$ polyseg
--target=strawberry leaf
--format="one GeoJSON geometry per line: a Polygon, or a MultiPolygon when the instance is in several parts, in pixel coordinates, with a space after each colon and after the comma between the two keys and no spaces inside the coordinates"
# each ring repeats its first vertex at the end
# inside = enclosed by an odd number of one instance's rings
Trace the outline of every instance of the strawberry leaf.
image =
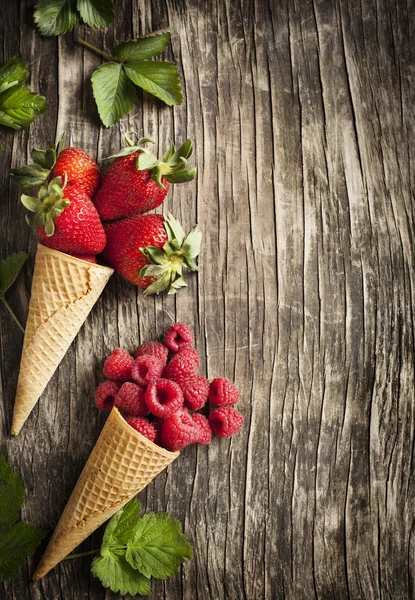
{"type": "MultiPolygon", "coordinates": [[[[15,523],[18,518],[23,503],[24,489],[19,475],[13,471],[4,458],[0,455],[0,581],[10,580],[16,576],[17,569],[25,563],[28,556],[32,554],[39,543],[45,536],[45,532],[26,522],[15,523]]],[[[1,280],[1,268],[12,258],[18,255],[13,255],[0,264],[0,282],[1,280]]]]}
{"type": "MultiPolygon", "coordinates": [[[[15,281],[28,257],[26,252],[21,251],[10,255],[0,262],[0,296],[4,296],[7,291],[15,281]]],[[[0,477],[2,474],[0,471],[0,477]]],[[[1,523],[1,517],[0,519],[0,525],[1,523]]],[[[0,466],[1,468],[1,461],[0,466]]]]}
{"type": "Polygon", "coordinates": [[[121,64],[110,62],[102,65],[95,71],[91,78],[94,96],[97,104],[99,114],[102,121],[107,127],[113,125],[133,107],[136,99],[136,92],[134,87],[123,70],[121,64]]]}
{"type": "Polygon", "coordinates": [[[151,35],[139,38],[135,41],[124,42],[118,45],[114,49],[114,54],[120,61],[125,62],[139,61],[149,59],[162,53],[167,46],[170,40],[170,33],[163,33],[161,34],[151,35]]]}
{"type": "Polygon", "coordinates": [[[37,528],[34,524],[23,522],[19,522],[12,527],[7,529],[0,529],[0,581],[10,580],[16,576],[18,568],[22,566],[26,561],[27,557],[33,553],[40,542],[45,536],[46,532],[37,528]]]}
{"type": "Polygon", "coordinates": [[[79,16],[76,10],[76,0],[38,0],[34,14],[34,19],[38,27],[40,33],[44,36],[56,36],[72,30],[74,26],[78,24],[79,20],[79,16]]]}
{"type": "Polygon", "coordinates": [[[92,27],[105,28],[113,21],[114,15],[112,0],[77,0],[77,7],[83,21],[88,25],[92,27]]]}
{"type": "Polygon", "coordinates": [[[168,105],[179,105],[182,101],[182,93],[178,69],[176,65],[168,62],[152,61],[136,61],[125,64],[125,72],[129,78],[134,84],[160,99],[168,105]]]}
{"type": "Polygon", "coordinates": [[[23,83],[28,76],[28,73],[24,64],[22,60],[18,57],[14,57],[5,64],[0,68],[0,93],[1,93],[14,86],[23,83]]]}
{"type": "MultiPolygon", "coordinates": [[[[18,518],[23,503],[24,493],[24,488],[20,476],[12,470],[11,466],[7,463],[3,456],[0,456],[0,527],[9,526],[14,524],[18,518]]],[[[2,268],[11,257],[0,263],[0,283],[1,281],[1,272],[2,268]]],[[[26,253],[22,264],[26,261],[27,255],[26,253]]],[[[6,291],[1,284],[2,292],[6,291]]],[[[18,255],[11,255],[15,257],[18,255]]]]}
{"type": "Polygon", "coordinates": [[[40,186],[46,181],[50,174],[50,170],[42,168],[40,165],[33,164],[17,169],[11,169],[11,179],[16,185],[20,186],[22,190],[27,191],[40,186]]]}
{"type": "Polygon", "coordinates": [[[34,118],[44,112],[47,107],[45,98],[31,91],[27,86],[16,85],[3,92],[0,96],[0,123],[13,129],[20,130],[33,121],[34,118]]]}

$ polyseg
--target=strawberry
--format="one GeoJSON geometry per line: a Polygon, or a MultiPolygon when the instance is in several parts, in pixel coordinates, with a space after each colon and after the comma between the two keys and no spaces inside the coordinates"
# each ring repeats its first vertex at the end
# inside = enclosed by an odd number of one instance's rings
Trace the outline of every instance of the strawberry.
{"type": "Polygon", "coordinates": [[[70,147],[63,149],[65,142],[65,134],[63,134],[57,146],[51,145],[45,150],[33,149],[31,153],[33,164],[28,165],[19,169],[11,169],[11,179],[25,191],[38,187],[44,184],[49,180],[61,176],[63,180],[66,177],[68,184],[75,185],[82,190],[91,198],[96,192],[100,183],[100,171],[98,166],[88,153],[80,148],[74,147],[70,147]]]}
{"type": "Polygon", "coordinates": [[[132,283],[146,289],[145,294],[158,293],[167,289],[169,294],[176,293],[179,288],[186,286],[183,276],[183,268],[194,271],[198,270],[194,260],[199,253],[202,234],[196,225],[186,237],[181,226],[171,215],[167,218],[157,214],[150,215],[138,215],[112,223],[104,224],[107,242],[103,255],[110,265],[122,276],[132,283]]]}
{"type": "Polygon", "coordinates": [[[68,184],[75,185],[82,190],[91,198],[95,195],[100,183],[100,171],[98,166],[94,160],[90,157],[88,153],[82,149],[77,147],[68,147],[60,153],[51,172],[53,178],[61,176],[63,180],[66,174],[68,184]]]}
{"type": "Polygon", "coordinates": [[[62,185],[61,178],[59,177],[52,180],[47,187],[41,186],[38,197],[22,195],[21,200],[25,207],[36,214],[33,219],[26,217],[28,224],[36,228],[40,242],[47,246],[64,252],[77,254],[94,255],[100,253],[104,249],[106,241],[105,233],[93,203],[84,191],[73,185],[62,185]]]}
{"type": "Polygon", "coordinates": [[[140,140],[135,146],[127,135],[126,140],[129,145],[118,153],[110,157],[115,159],[105,173],[101,187],[94,201],[98,212],[102,220],[111,221],[145,213],[159,206],[165,200],[170,184],[190,181],[195,177],[196,169],[186,169],[186,163],[193,150],[191,140],[187,140],[177,151],[174,144],[170,142],[169,148],[160,161],[147,150],[142,144],[151,141],[146,139],[140,140]]]}

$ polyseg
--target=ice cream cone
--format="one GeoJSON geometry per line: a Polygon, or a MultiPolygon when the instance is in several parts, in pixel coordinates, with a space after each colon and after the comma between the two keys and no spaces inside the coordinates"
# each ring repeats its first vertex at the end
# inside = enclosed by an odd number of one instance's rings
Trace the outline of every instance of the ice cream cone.
{"type": "Polygon", "coordinates": [[[16,395],[12,426],[12,434],[17,435],[91,310],[113,272],[110,268],[87,262],[39,244],[37,252],[31,294],[16,395]]]}
{"type": "Polygon", "coordinates": [[[36,571],[33,579],[38,580],[46,574],[94,531],[129,501],[178,456],[179,452],[170,452],[158,446],[133,429],[124,419],[116,408],[113,408],[97,442],[81,474],[36,571]]]}

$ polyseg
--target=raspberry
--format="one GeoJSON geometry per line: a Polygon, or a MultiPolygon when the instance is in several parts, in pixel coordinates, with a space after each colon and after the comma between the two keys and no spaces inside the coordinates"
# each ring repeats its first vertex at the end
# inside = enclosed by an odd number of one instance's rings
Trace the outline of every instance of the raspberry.
{"type": "Polygon", "coordinates": [[[199,428],[199,432],[200,432],[198,437],[195,441],[201,444],[209,444],[211,440],[212,436],[212,431],[208,419],[204,415],[197,413],[192,415],[193,421],[197,424],[199,428]]]}
{"type": "Polygon", "coordinates": [[[110,356],[105,361],[103,369],[103,373],[106,378],[115,381],[119,381],[123,382],[131,379],[131,371],[134,361],[133,357],[125,350],[118,348],[116,348],[110,356]]]}
{"type": "Polygon", "coordinates": [[[195,377],[199,361],[198,352],[192,348],[182,350],[176,353],[165,369],[163,377],[170,379],[180,385],[188,379],[195,377]]]}
{"type": "Polygon", "coordinates": [[[209,397],[209,401],[216,406],[220,406],[233,405],[237,403],[239,398],[239,392],[235,385],[230,380],[223,377],[220,377],[213,380],[210,385],[209,397]]]}
{"type": "Polygon", "coordinates": [[[244,422],[244,417],[235,409],[228,407],[222,407],[214,410],[209,416],[209,423],[214,434],[219,437],[226,438],[231,436],[238,432],[241,429],[244,422]]]}
{"type": "Polygon", "coordinates": [[[150,382],[145,393],[145,401],[147,406],[151,413],[157,417],[165,419],[180,408],[183,404],[183,394],[179,386],[175,383],[166,379],[157,379],[151,382],[150,382]]]}
{"type": "Polygon", "coordinates": [[[194,342],[194,337],[193,333],[186,324],[178,322],[172,325],[168,330],[165,336],[165,344],[172,352],[177,352],[186,348],[190,348],[194,342]]]}
{"type": "Polygon", "coordinates": [[[107,380],[100,384],[97,388],[95,392],[95,403],[97,408],[101,410],[108,411],[113,407],[115,399],[117,395],[121,385],[116,382],[107,380]]]}
{"type": "Polygon", "coordinates": [[[115,406],[121,411],[132,417],[141,417],[148,414],[148,410],[144,398],[145,391],[133,382],[126,382],[121,387],[115,399],[115,406]]]}
{"type": "Polygon", "coordinates": [[[142,435],[154,443],[156,436],[156,432],[153,426],[144,418],[130,416],[125,419],[128,424],[134,429],[142,435]]]}
{"type": "Polygon", "coordinates": [[[158,379],[162,375],[164,368],[164,364],[162,360],[155,356],[143,355],[136,358],[131,370],[131,376],[138,384],[145,387],[154,379],[158,379]]]}
{"type": "Polygon", "coordinates": [[[199,427],[190,414],[184,410],[178,410],[165,420],[161,425],[159,438],[161,446],[168,450],[173,451],[181,450],[188,445],[196,441],[200,435],[200,431],[199,427]]]}
{"type": "Polygon", "coordinates": [[[140,345],[136,350],[134,354],[135,358],[145,355],[155,356],[159,358],[163,361],[165,367],[167,362],[168,354],[168,348],[159,342],[149,342],[140,345]]]}
{"type": "Polygon", "coordinates": [[[204,376],[197,376],[187,380],[181,384],[184,399],[184,403],[187,408],[191,410],[198,410],[203,407],[207,400],[209,392],[209,382],[204,376]]]}

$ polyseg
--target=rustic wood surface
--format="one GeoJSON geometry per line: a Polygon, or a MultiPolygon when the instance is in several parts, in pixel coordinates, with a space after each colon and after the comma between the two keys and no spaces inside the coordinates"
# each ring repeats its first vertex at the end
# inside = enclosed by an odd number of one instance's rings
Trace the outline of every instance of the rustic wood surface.
{"type": "MultiPolygon", "coordinates": [[[[1,306],[0,450],[21,474],[27,489],[23,517],[52,531],[104,422],[91,402],[104,359],[115,345],[133,349],[138,342],[160,336],[174,319],[187,321],[195,329],[205,375],[223,374],[237,381],[247,425],[233,440],[214,441],[209,447],[191,448],[138,497],[146,510],[166,510],[182,521],[196,552],[177,577],[153,584],[153,599],[368,599],[399,600],[415,597],[414,476],[415,407],[414,380],[415,213],[413,204],[415,96],[415,8],[413,0],[213,0],[116,0],[116,22],[105,33],[82,27],[60,39],[40,39],[32,23],[33,1],[0,1],[1,58],[19,55],[30,65],[32,86],[47,97],[50,109],[23,132],[1,129],[1,257],[21,249],[30,251],[30,260],[9,298],[23,322],[26,318],[36,246],[35,235],[26,227],[17,189],[9,183],[9,168],[27,163],[29,148],[40,147],[66,129],[72,143],[81,145],[99,160],[119,148],[122,132],[135,128],[164,147],[170,139],[194,138],[198,179],[171,192],[164,206],[189,227],[197,220],[205,233],[200,275],[191,277],[189,288],[175,297],[145,298],[132,286],[114,275],[17,439],[9,434],[23,336],[1,306]],[[173,34],[169,56],[181,66],[185,101],[173,110],[148,97],[111,130],[100,126],[88,78],[101,61],[76,42],[84,38],[102,48],[168,26],[173,34]]],[[[41,547],[14,581],[0,585],[0,597],[8,600],[113,599],[89,573],[90,557],[63,563],[37,584],[30,581],[41,547]]],[[[101,533],[97,531],[81,549],[99,546],[101,533]]]]}

